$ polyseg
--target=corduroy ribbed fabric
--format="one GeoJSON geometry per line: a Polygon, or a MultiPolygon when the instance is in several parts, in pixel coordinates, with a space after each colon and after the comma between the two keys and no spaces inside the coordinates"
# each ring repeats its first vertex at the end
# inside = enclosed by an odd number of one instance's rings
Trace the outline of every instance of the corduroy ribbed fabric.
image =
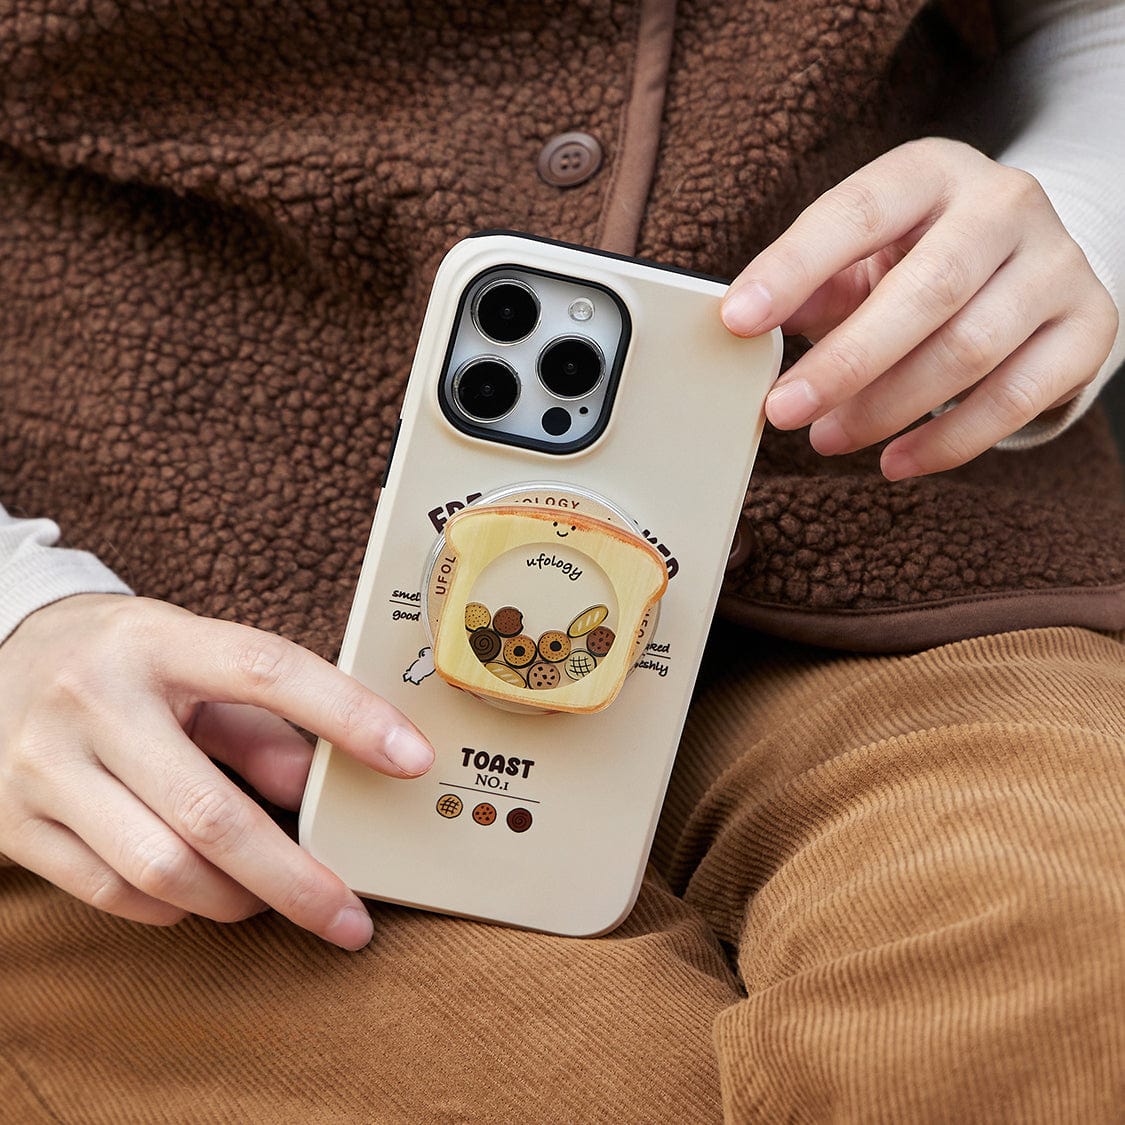
{"type": "Polygon", "coordinates": [[[621,929],[599,940],[560,939],[374,904],[376,940],[360,954],[340,953],[270,914],[230,927],[193,919],[164,931],[102,916],[15,867],[0,871],[0,1115],[11,1121],[440,1121],[529,1119],[538,1122],[878,1121],[1119,1121],[1125,1036],[1125,879],[1125,641],[1072,628],[981,637],[910,657],[833,657],[722,629],[714,638],[662,822],[651,872],[636,910],[621,929]]]}

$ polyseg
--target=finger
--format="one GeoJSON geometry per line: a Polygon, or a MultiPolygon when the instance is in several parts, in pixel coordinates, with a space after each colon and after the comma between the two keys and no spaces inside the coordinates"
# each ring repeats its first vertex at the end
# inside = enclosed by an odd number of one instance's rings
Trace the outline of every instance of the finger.
{"type": "Polygon", "coordinates": [[[96,909],[133,921],[154,925],[172,925],[182,920],[186,912],[172,904],[150,896],[132,886],[72,832],[61,825],[45,819],[28,819],[15,839],[6,844],[6,852],[13,861],[47,880],[67,893],[96,909]]]}
{"type": "Polygon", "coordinates": [[[102,752],[106,766],[160,817],[190,848],[294,923],[344,948],[357,949],[367,944],[372,934],[371,918],[360,901],[335,874],[294,843],[268,815],[202,754],[166,712],[149,716],[142,729],[154,731],[153,745],[125,751],[118,743],[102,752]]]}
{"type": "Polygon", "coordinates": [[[862,391],[961,310],[1009,257],[1016,244],[1015,232],[998,224],[979,225],[970,215],[945,215],[881,281],[868,298],[845,322],[831,331],[795,364],[770,394],[765,405],[768,419],[783,430],[802,426],[862,391]]]}
{"type": "Polygon", "coordinates": [[[875,286],[906,254],[907,248],[898,244],[886,248],[835,275],[822,285],[790,316],[780,325],[785,335],[802,335],[814,342],[819,340],[848,317],[869,297],[875,286]]]}
{"type": "Polygon", "coordinates": [[[881,156],[828,191],[808,206],[782,235],[754,258],[734,281],[723,301],[722,318],[728,329],[739,335],[754,335],[785,322],[829,278],[905,236],[925,221],[941,200],[945,176],[933,162],[918,158],[909,148],[899,148],[881,156]]]}
{"type": "Polygon", "coordinates": [[[294,810],[299,808],[314,750],[302,736],[282,719],[260,708],[244,705],[221,703],[205,703],[200,706],[189,732],[192,739],[208,756],[230,767],[268,800],[283,808],[294,810]]]}
{"type": "Polygon", "coordinates": [[[1075,368],[1086,370],[1101,343],[1091,344],[1090,327],[1076,317],[1043,327],[980,383],[961,404],[891,442],[882,453],[881,468],[887,479],[896,480],[946,470],[971,460],[1048,409],[1075,368]]]}
{"type": "Polygon", "coordinates": [[[261,911],[263,902],[201,857],[116,778],[97,765],[74,772],[67,780],[67,787],[79,792],[62,792],[55,805],[66,810],[56,818],[132,886],[150,898],[168,903],[184,911],[222,922],[241,920],[261,911]]]}
{"type": "Polygon", "coordinates": [[[816,450],[827,455],[849,452],[886,439],[978,383],[1027,340],[1037,328],[1059,312],[1059,294],[1051,287],[1043,285],[1041,273],[1018,255],[1001,267],[966,306],[909,354],[863,390],[814,422],[808,438],[816,450]]]}
{"type": "Polygon", "coordinates": [[[209,701],[255,704],[320,735],[377,770],[396,776],[415,777],[426,771],[434,760],[433,748],[402,713],[332,665],[302,647],[275,635],[233,623],[185,616],[184,642],[167,646],[163,669],[168,689],[186,688],[184,704],[203,698],[209,701]]]}

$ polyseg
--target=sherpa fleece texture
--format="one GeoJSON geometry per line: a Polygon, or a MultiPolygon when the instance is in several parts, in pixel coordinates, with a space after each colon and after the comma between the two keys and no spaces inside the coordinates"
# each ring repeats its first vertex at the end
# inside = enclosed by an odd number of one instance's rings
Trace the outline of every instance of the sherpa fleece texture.
{"type": "MultiPolygon", "coordinates": [[[[443,251],[472,230],[503,227],[619,250],[730,277],[816,194],[891,144],[923,132],[990,50],[985,3],[971,0],[924,9],[919,0],[633,3],[610,0],[491,4],[284,2],[0,0],[0,494],[11,512],[58,519],[68,544],[94,551],[138,592],[278,631],[331,656],[341,637],[429,284],[443,251]],[[562,190],[538,179],[535,160],[548,138],[574,128],[596,134],[607,151],[604,170],[580,187],[562,190]]],[[[750,624],[811,642],[876,649],[914,648],[971,633],[1048,623],[1125,626],[1125,501],[1105,427],[1093,417],[1033,455],[994,453],[941,479],[886,484],[873,453],[823,461],[802,435],[767,434],[746,511],[752,550],[727,587],[724,609],[750,624]]]]}

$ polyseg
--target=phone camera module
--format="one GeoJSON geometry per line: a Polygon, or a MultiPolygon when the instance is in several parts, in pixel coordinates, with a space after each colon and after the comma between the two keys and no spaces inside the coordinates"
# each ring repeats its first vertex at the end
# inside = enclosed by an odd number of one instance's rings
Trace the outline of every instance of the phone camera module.
{"type": "Polygon", "coordinates": [[[553,394],[561,398],[574,399],[588,394],[598,385],[604,371],[604,360],[600,349],[590,340],[574,337],[566,337],[553,342],[545,348],[539,358],[538,371],[541,382],[553,394]]]}
{"type": "Polygon", "coordinates": [[[483,334],[498,343],[515,343],[528,337],[538,324],[540,311],[539,302],[530,288],[523,283],[512,280],[499,280],[485,287],[477,297],[474,313],[477,324],[483,334]]]}
{"type": "Polygon", "coordinates": [[[520,388],[519,380],[514,370],[502,361],[492,358],[482,358],[470,361],[461,367],[454,377],[453,386],[453,396],[458,406],[465,415],[477,421],[487,422],[496,421],[510,412],[519,398],[520,388]]]}

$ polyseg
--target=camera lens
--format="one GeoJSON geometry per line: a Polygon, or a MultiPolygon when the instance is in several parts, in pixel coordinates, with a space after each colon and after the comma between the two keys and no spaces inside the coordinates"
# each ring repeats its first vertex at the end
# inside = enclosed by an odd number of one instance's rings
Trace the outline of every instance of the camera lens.
{"type": "Polygon", "coordinates": [[[601,352],[592,341],[574,337],[568,337],[553,341],[540,355],[538,365],[539,376],[545,387],[559,398],[578,398],[591,392],[600,380],[604,369],[604,364],[601,352]]]}
{"type": "Polygon", "coordinates": [[[506,415],[513,407],[518,399],[520,390],[519,381],[513,369],[497,359],[483,358],[470,361],[456,373],[453,384],[453,394],[459,408],[471,418],[482,421],[493,421],[506,415]]]}
{"type": "Polygon", "coordinates": [[[475,303],[475,318],[480,330],[494,341],[502,343],[514,343],[527,337],[535,328],[539,318],[539,304],[533,292],[524,284],[509,279],[492,283],[482,290],[475,303]]]}

